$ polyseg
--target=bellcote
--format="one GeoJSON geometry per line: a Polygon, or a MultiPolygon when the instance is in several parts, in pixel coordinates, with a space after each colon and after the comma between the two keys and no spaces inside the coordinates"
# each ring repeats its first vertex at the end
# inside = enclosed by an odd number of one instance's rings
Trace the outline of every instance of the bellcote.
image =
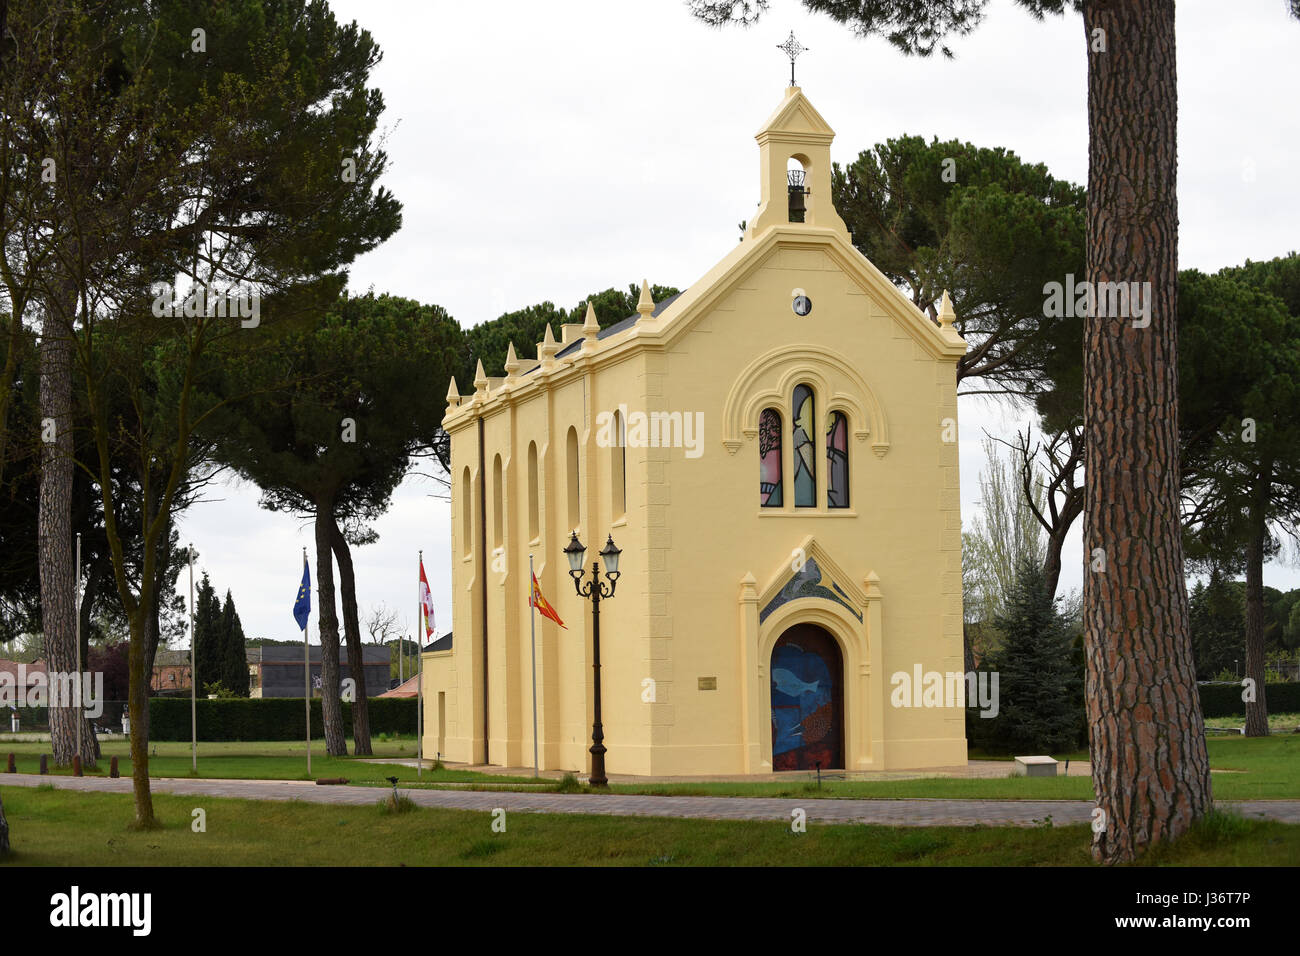
{"type": "Polygon", "coordinates": [[[756,135],[760,151],[761,193],[759,210],[746,229],[746,238],[750,240],[772,226],[804,225],[838,230],[848,237],[847,228],[832,204],[830,146],[835,133],[796,85],[786,88],[784,100],[756,135]],[[802,221],[798,207],[801,199],[803,204],[802,221]]]}

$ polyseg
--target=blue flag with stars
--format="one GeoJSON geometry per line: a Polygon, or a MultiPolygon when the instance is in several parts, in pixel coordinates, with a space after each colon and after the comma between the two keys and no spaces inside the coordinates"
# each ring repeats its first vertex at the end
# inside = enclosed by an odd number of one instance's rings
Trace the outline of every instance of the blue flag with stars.
{"type": "Polygon", "coordinates": [[[304,556],[304,566],[302,579],[293,608],[293,615],[298,624],[300,630],[306,630],[311,608],[309,566],[304,556]]]}

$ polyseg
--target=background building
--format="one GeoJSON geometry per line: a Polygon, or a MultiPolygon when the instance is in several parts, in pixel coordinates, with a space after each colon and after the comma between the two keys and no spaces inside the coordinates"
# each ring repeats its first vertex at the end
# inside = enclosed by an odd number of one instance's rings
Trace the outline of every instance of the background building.
{"type": "MultiPolygon", "coordinates": [[[[250,671],[250,697],[302,697],[304,689],[304,652],[301,646],[265,646],[246,650],[250,671]]],[[[363,645],[364,693],[369,697],[375,697],[388,690],[390,681],[390,650],[387,646],[363,645]]],[[[313,696],[320,696],[322,667],[321,649],[320,645],[310,645],[310,655],[313,696]]],[[[340,648],[340,680],[350,679],[352,675],[345,648],[340,648]]],[[[358,679],[356,691],[362,693],[362,681],[358,679]]]]}

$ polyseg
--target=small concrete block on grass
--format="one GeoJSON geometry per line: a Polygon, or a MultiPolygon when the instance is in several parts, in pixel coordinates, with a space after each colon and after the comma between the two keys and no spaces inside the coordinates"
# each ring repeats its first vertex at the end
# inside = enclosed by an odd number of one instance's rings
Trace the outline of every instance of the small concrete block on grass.
{"type": "Polygon", "coordinates": [[[1016,756],[1015,761],[1015,775],[1033,777],[1056,777],[1058,762],[1049,756],[1041,755],[1033,756],[1016,756]]]}

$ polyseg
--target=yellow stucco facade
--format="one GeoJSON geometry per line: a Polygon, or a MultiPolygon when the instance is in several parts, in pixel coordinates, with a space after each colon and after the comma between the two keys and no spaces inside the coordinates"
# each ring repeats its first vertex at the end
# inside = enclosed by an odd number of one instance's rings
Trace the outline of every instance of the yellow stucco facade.
{"type": "Polygon", "coordinates": [[[854,770],[920,768],[965,763],[966,743],[961,706],[893,706],[890,674],[962,671],[961,554],[955,363],[966,350],[946,306],[937,324],[912,305],[854,246],[831,202],[830,127],[795,86],[756,136],[760,155],[760,207],[738,246],[680,296],[656,306],[644,291],[636,318],[599,336],[594,318],[538,345],[538,360],[510,358],[502,380],[479,375],[469,396],[450,391],[444,425],[451,437],[453,648],[423,655],[424,753],[456,761],[530,767],[534,755],[528,589],[530,552],[542,591],[568,627],[537,617],[536,650],[538,740],[541,768],[589,772],[593,706],[591,601],[577,597],[562,550],[576,528],[591,561],[611,533],[622,554],[616,597],[601,602],[602,700],[607,772],[646,775],[762,774],[813,760],[854,770]],[[779,423],[780,480],[760,490],[760,422],[779,423]],[[792,158],[805,173],[804,221],[792,221],[787,171],[792,158]],[[835,413],[843,417],[838,467],[828,455],[835,413]],[[784,660],[806,661],[817,670],[773,665],[778,647],[784,660]],[[807,315],[796,314],[797,296],[812,303],[807,315]]]}

